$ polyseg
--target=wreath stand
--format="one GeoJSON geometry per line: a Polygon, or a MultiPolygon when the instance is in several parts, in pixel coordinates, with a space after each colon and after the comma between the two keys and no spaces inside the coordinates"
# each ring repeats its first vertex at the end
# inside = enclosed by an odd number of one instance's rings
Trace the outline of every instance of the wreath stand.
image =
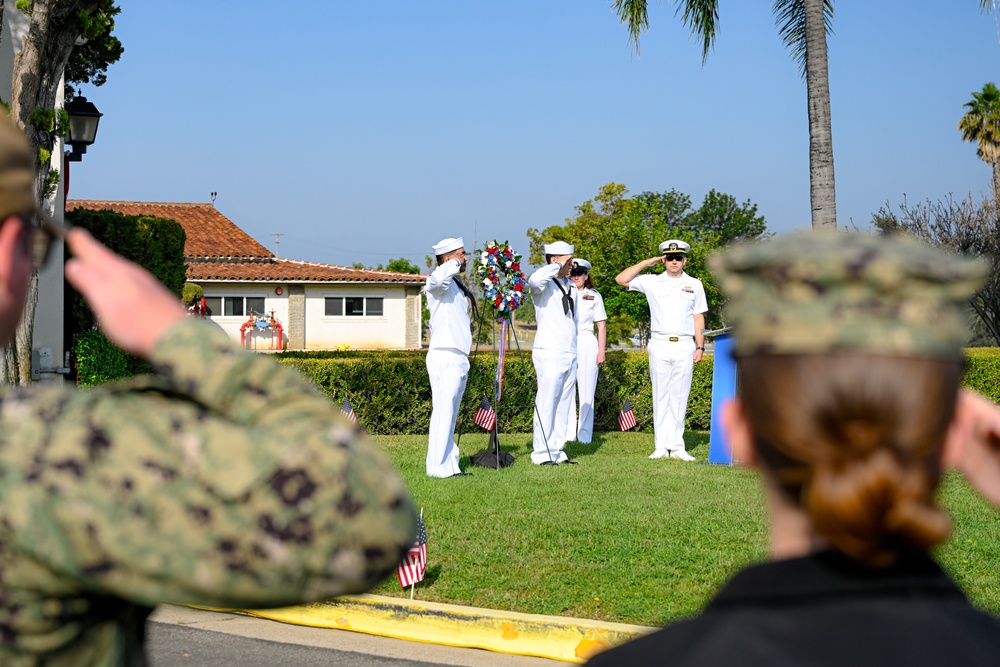
{"type": "MultiPolygon", "coordinates": [[[[498,434],[498,429],[503,371],[508,336],[513,339],[523,367],[525,362],[513,324],[512,314],[509,310],[495,321],[501,322],[499,347],[497,343],[497,331],[491,322],[492,342],[492,349],[497,368],[494,378],[492,408],[496,417],[493,422],[486,451],[475,454],[470,457],[471,464],[475,466],[497,469],[508,467],[514,464],[515,458],[512,454],[501,449],[498,434]]],[[[483,307],[480,313],[475,348],[469,375],[470,382],[475,376],[479,347],[487,317],[487,311],[491,312],[491,321],[495,315],[493,306],[488,295],[484,295],[483,307]]],[[[520,256],[507,257],[513,262],[519,262],[520,256]]],[[[462,431],[458,431],[456,446],[460,443],[462,431]]],[[[523,282],[523,275],[518,268],[514,268],[518,272],[523,282]]],[[[495,240],[491,246],[495,247],[499,245],[495,240]]],[[[488,249],[491,244],[486,244],[488,249]]]]}
{"type": "MultiPolygon", "coordinates": [[[[471,464],[475,466],[498,469],[512,466],[516,459],[511,453],[501,450],[498,433],[499,414],[500,376],[499,371],[495,376],[493,388],[493,396],[492,407],[497,416],[492,426],[486,451],[475,454],[470,457],[471,464]]],[[[479,350],[479,345],[485,324],[487,307],[484,307],[481,312],[472,365],[469,376],[470,381],[474,378],[477,367],[476,363],[479,350]]],[[[498,365],[502,362],[498,348],[496,344],[497,338],[496,328],[491,326],[492,330],[492,345],[493,355],[498,365]]],[[[512,321],[508,316],[507,323],[520,355],[521,351],[514,330],[512,321]]],[[[505,345],[506,341],[501,340],[500,344],[505,345]]],[[[458,436],[460,443],[461,431],[458,436]]]]}

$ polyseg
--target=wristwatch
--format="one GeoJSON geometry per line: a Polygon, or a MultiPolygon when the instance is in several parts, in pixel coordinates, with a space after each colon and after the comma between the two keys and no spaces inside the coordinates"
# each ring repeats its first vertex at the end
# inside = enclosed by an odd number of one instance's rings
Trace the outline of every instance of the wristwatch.
{"type": "Polygon", "coordinates": [[[704,346],[696,346],[696,350],[706,351],[704,346]]]}

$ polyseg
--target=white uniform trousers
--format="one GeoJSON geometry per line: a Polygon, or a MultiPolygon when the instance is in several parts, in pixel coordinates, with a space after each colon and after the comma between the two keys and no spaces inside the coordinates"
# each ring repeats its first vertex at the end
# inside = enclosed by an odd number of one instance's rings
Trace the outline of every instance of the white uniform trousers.
{"type": "Polygon", "coordinates": [[[593,437],[594,401],[599,368],[597,361],[598,342],[596,336],[591,332],[580,332],[577,340],[578,363],[576,380],[577,392],[579,396],[579,418],[577,425],[571,423],[576,415],[576,393],[572,397],[572,404],[570,414],[571,428],[575,426],[576,440],[582,443],[591,443],[593,437]]]}
{"type": "Polygon", "coordinates": [[[679,341],[673,342],[666,340],[654,338],[649,341],[648,348],[653,401],[655,451],[678,451],[685,449],[683,437],[686,409],[690,391],[693,371],[695,344],[693,337],[681,336],[679,341]]]}
{"type": "Polygon", "coordinates": [[[449,349],[432,349],[427,352],[426,362],[432,394],[432,412],[430,422],[426,463],[426,474],[431,477],[445,478],[459,473],[459,450],[454,441],[454,434],[459,409],[466,385],[470,366],[468,356],[459,350],[449,349]]]}
{"type": "Polygon", "coordinates": [[[568,459],[563,449],[570,436],[569,425],[571,421],[572,397],[575,388],[576,366],[576,355],[573,351],[541,349],[533,349],[532,359],[536,374],[538,390],[535,398],[534,415],[533,451],[531,455],[532,463],[539,464],[550,460],[558,463],[568,459]]]}

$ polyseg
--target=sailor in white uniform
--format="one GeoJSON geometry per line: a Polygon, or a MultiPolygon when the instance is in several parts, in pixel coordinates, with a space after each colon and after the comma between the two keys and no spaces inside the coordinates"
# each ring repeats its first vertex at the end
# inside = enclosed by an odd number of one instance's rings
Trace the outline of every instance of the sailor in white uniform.
{"type": "Polygon", "coordinates": [[[593,435],[594,401],[598,376],[598,366],[605,361],[606,335],[606,322],[607,318],[602,295],[594,289],[590,276],[591,263],[584,259],[574,258],[570,278],[578,294],[579,311],[578,320],[576,393],[572,395],[573,404],[569,415],[571,428],[575,429],[576,440],[582,443],[591,443],[593,435]],[[576,394],[579,394],[579,423],[573,423],[576,416],[576,394]],[[595,337],[595,324],[598,329],[595,337]]]}
{"type": "Polygon", "coordinates": [[[532,359],[536,374],[538,388],[535,400],[532,462],[540,465],[573,464],[562,449],[572,437],[569,427],[572,404],[571,399],[575,386],[577,356],[577,331],[578,295],[568,278],[572,265],[573,246],[561,241],[544,245],[546,265],[533,273],[528,280],[530,294],[535,305],[537,331],[532,350],[532,359]]]}
{"type": "Polygon", "coordinates": [[[651,458],[673,458],[694,462],[694,457],[687,453],[683,439],[684,423],[694,364],[701,360],[704,350],[704,313],[708,310],[703,283],[684,272],[690,245],[684,241],[672,239],[658,245],[662,255],[642,261],[622,271],[616,278],[616,284],[646,294],[651,314],[651,336],[648,346],[650,373],[652,382],[655,444],[651,458]],[[640,271],[662,264],[667,268],[664,273],[639,275],[640,271]]]}
{"type": "Polygon", "coordinates": [[[455,426],[462,397],[466,386],[470,364],[468,357],[472,343],[470,311],[475,310],[475,302],[459,276],[466,270],[466,256],[463,238],[447,238],[432,247],[439,266],[428,276],[424,290],[430,315],[430,342],[426,360],[432,394],[432,406],[426,462],[426,474],[431,477],[443,478],[468,474],[460,472],[459,463],[460,452],[454,441],[455,426]]]}

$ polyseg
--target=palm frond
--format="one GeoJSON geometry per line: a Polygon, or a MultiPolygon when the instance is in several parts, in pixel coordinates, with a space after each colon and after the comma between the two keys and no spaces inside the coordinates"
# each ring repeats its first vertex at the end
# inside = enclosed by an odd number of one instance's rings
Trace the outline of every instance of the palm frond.
{"type": "Polygon", "coordinates": [[[981,12],[986,13],[997,9],[997,0],[980,0],[980,6],[981,12]]]}
{"type": "MultiPolygon", "coordinates": [[[[794,61],[798,64],[800,72],[804,79],[806,63],[805,6],[806,0],[773,0],[773,12],[780,36],[783,42],[789,50],[794,61]]],[[[833,34],[832,22],[834,13],[833,0],[824,0],[824,20],[826,35],[833,34]]],[[[992,0],[981,0],[981,2],[988,2],[992,0]]]]}
{"type": "Polygon", "coordinates": [[[622,24],[627,26],[629,34],[629,42],[634,48],[637,55],[639,54],[639,38],[643,30],[649,27],[647,4],[646,0],[615,0],[613,8],[618,15],[622,24]]]}
{"type": "Polygon", "coordinates": [[[691,30],[692,36],[702,40],[702,59],[703,65],[707,58],[711,50],[718,31],[719,19],[718,8],[719,0],[684,0],[677,8],[676,13],[681,15],[682,22],[691,30]]]}

